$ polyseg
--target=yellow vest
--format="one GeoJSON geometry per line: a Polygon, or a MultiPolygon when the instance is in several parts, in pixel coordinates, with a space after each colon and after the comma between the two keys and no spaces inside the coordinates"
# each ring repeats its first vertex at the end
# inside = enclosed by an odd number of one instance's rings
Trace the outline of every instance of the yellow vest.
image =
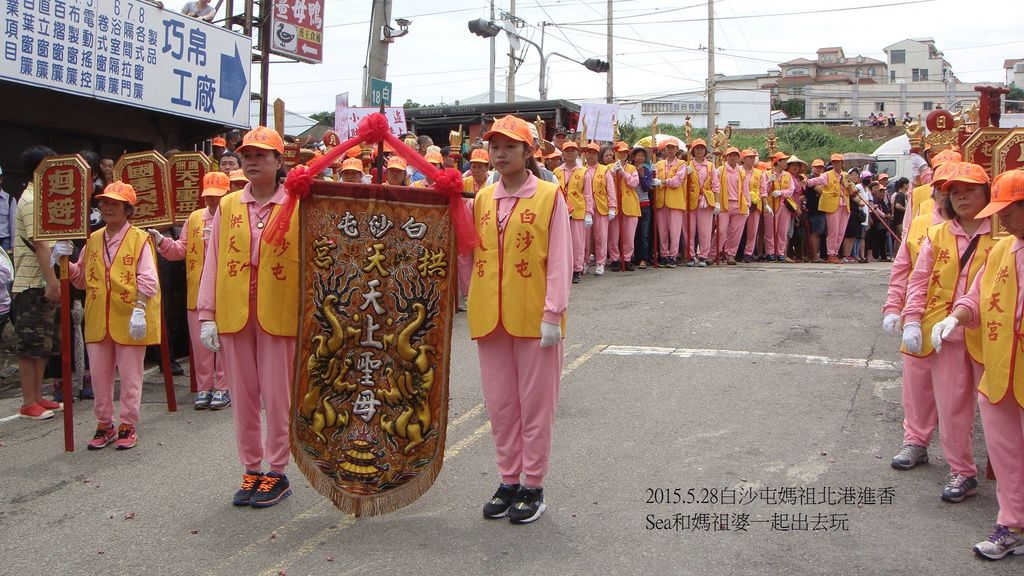
{"type": "Polygon", "coordinates": [[[826,173],[827,177],[826,184],[822,187],[818,206],[820,212],[827,213],[834,213],[839,209],[841,197],[844,192],[841,179],[834,170],[830,170],[826,173]]]}
{"type": "Polygon", "coordinates": [[[565,178],[565,171],[564,166],[560,166],[555,169],[554,173],[559,183],[559,188],[569,208],[571,219],[578,220],[585,220],[586,212],[585,200],[583,192],[584,177],[586,170],[583,168],[577,168],[572,171],[567,185],[565,178]]]}
{"type": "MultiPolygon", "coordinates": [[[[490,185],[478,192],[474,206],[474,216],[481,242],[474,252],[473,276],[468,297],[470,336],[475,339],[489,335],[500,325],[511,336],[523,338],[539,338],[547,289],[547,268],[549,229],[558,189],[554,184],[539,180],[533,197],[515,199],[515,204],[505,223],[505,230],[499,233],[497,203],[493,196],[496,184],[490,185]],[[503,250],[499,251],[499,234],[503,235],[503,250]]],[[[565,335],[565,316],[562,317],[562,328],[565,335]]]]}
{"type": "MultiPolygon", "coordinates": [[[[236,333],[244,328],[249,318],[250,284],[250,223],[247,204],[241,202],[241,191],[224,195],[219,207],[220,228],[216,293],[216,322],[220,333],[236,333]]],[[[297,204],[283,246],[272,246],[262,241],[259,247],[256,296],[257,320],[263,331],[276,336],[296,337],[299,300],[299,210],[297,204]]],[[[280,205],[274,205],[266,222],[273,222],[280,212],[280,205]]]]}
{"type": "MultiPolygon", "coordinates": [[[[719,176],[721,203],[720,207],[722,212],[727,212],[729,209],[729,191],[726,171],[726,167],[724,164],[719,170],[719,176]]],[[[739,172],[737,185],[738,189],[739,207],[739,214],[744,215],[749,214],[749,206],[748,201],[743,189],[743,170],[741,166],[737,164],[737,169],[739,172]]]]}
{"type": "MultiPolygon", "coordinates": [[[[630,186],[623,175],[617,179],[617,184],[621,192],[620,199],[620,210],[623,215],[634,217],[641,217],[641,209],[638,195],[636,189],[630,186]]],[[[624,164],[623,167],[624,172],[636,174],[638,169],[631,164],[624,164]]]]}
{"type": "Polygon", "coordinates": [[[932,215],[929,213],[914,218],[904,240],[906,244],[911,263],[911,271],[915,265],[920,252],[921,247],[928,234],[928,230],[932,225],[932,215]]]}
{"type": "MultiPolygon", "coordinates": [[[[771,184],[771,192],[780,191],[792,188],[791,184],[792,178],[789,172],[782,171],[771,184]]],[[[780,208],[782,203],[783,197],[776,197],[772,194],[769,194],[768,199],[769,205],[772,207],[773,213],[778,214],[780,208]]]]}
{"type": "Polygon", "coordinates": [[[707,202],[709,207],[713,207],[716,202],[714,192],[712,186],[712,177],[714,170],[714,166],[710,161],[706,160],[702,163],[707,167],[707,177],[704,183],[700,185],[700,180],[696,168],[697,162],[690,160],[690,172],[688,176],[689,202],[689,210],[696,210],[699,202],[699,195],[703,193],[707,202]]]}
{"type": "Polygon", "coordinates": [[[916,217],[924,213],[929,213],[921,210],[925,201],[931,198],[932,190],[932,184],[926,184],[914,188],[911,195],[912,199],[912,216],[916,217]]]}
{"type": "Polygon", "coordinates": [[[129,323],[138,296],[136,276],[139,260],[144,250],[148,249],[155,255],[149,235],[140,229],[130,225],[108,269],[104,260],[105,247],[104,230],[97,230],[90,235],[85,248],[86,253],[84,274],[86,287],[85,316],[85,331],[84,338],[87,343],[102,342],[108,334],[119,345],[151,345],[161,343],[161,301],[159,288],[154,296],[149,299],[145,314],[147,328],[144,340],[134,340],[129,333],[129,323]]]}
{"type": "Polygon", "coordinates": [[[1024,370],[1016,372],[1017,354],[1024,351],[1022,319],[1015,316],[1018,293],[1016,258],[1012,248],[1016,240],[1015,236],[1007,236],[994,245],[988,258],[985,272],[982,278],[979,306],[980,327],[967,339],[969,347],[972,341],[981,348],[982,360],[985,370],[978,389],[993,404],[1002,401],[1011,387],[1018,406],[1024,408],[1024,370]]]}
{"type": "MultiPolygon", "coordinates": [[[[926,357],[932,354],[933,350],[930,336],[933,326],[948,316],[952,311],[954,295],[960,273],[958,248],[956,238],[950,229],[951,220],[930,226],[927,235],[934,254],[934,258],[925,306],[921,319],[921,329],[923,336],[921,353],[915,354],[907,351],[905,347],[901,347],[902,352],[919,357],[926,357]]],[[[990,234],[979,235],[979,242],[967,265],[968,269],[966,288],[970,287],[988,252],[995,243],[990,234]]],[[[970,334],[972,330],[965,330],[965,336],[971,356],[977,359],[981,358],[980,351],[977,347],[977,340],[972,346],[970,334]]]]}
{"type": "Polygon", "coordinates": [[[471,193],[475,194],[482,186],[478,188],[472,175],[463,178],[463,192],[467,193],[471,193]]]}
{"type": "MultiPolygon", "coordinates": [[[[655,209],[660,209],[666,206],[671,209],[682,210],[686,211],[686,178],[682,178],[679,186],[675,187],[669,187],[664,184],[662,186],[656,187],[653,204],[655,209]]],[[[677,172],[687,164],[679,159],[669,168],[665,160],[658,161],[656,165],[656,178],[664,182],[676,176],[677,172]]]]}
{"type": "Polygon", "coordinates": [[[763,176],[763,171],[755,167],[748,173],[745,168],[741,168],[741,183],[746,177],[746,186],[749,190],[751,201],[751,205],[754,210],[761,210],[761,183],[763,176]]]}
{"type": "Polygon", "coordinates": [[[205,257],[205,241],[203,237],[203,214],[208,209],[202,208],[193,212],[190,216],[183,231],[186,236],[187,248],[185,256],[187,288],[187,297],[186,306],[187,310],[195,310],[197,306],[198,293],[205,257]]]}
{"type": "MultiPolygon", "coordinates": [[[[605,216],[608,214],[608,195],[607,184],[605,176],[607,172],[607,166],[599,164],[595,169],[593,179],[591,183],[596,213],[605,216]]],[[[585,165],[584,170],[589,170],[589,167],[585,165]]]]}

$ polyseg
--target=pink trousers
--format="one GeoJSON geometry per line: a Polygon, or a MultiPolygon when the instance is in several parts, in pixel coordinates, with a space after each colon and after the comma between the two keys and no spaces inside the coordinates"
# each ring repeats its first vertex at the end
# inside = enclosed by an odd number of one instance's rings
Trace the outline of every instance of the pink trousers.
{"type": "Polygon", "coordinates": [[[107,426],[114,423],[113,415],[114,411],[113,402],[115,373],[120,380],[119,416],[120,424],[138,425],[141,400],[145,346],[116,344],[108,334],[102,341],[95,343],[87,343],[91,375],[95,397],[94,410],[98,423],[107,426]]]}
{"type": "Polygon", "coordinates": [[[736,257],[738,254],[739,243],[746,223],[747,215],[741,215],[738,208],[725,212],[721,212],[718,216],[718,252],[723,253],[727,256],[736,257]]]}
{"type": "Polygon", "coordinates": [[[635,233],[638,223],[638,218],[634,216],[627,216],[619,214],[610,224],[608,237],[610,261],[615,262],[620,260],[620,240],[621,242],[621,256],[624,261],[631,261],[634,251],[634,241],[635,233]],[[620,236],[620,226],[623,230],[620,236]]]}
{"type": "Polygon", "coordinates": [[[826,214],[827,229],[826,246],[828,256],[838,256],[839,250],[842,244],[850,215],[849,207],[845,206],[841,206],[835,212],[826,214]]]}
{"type": "Polygon", "coordinates": [[[548,468],[552,437],[563,359],[563,345],[561,341],[547,348],[541,348],[539,339],[511,337],[500,325],[495,331],[477,341],[484,400],[492,427],[492,434],[496,449],[498,470],[503,483],[519,483],[522,475],[526,486],[541,487],[548,468]]]}
{"type": "Polygon", "coordinates": [[[687,244],[691,255],[695,255],[700,258],[704,259],[708,258],[712,243],[712,231],[714,215],[712,206],[707,208],[698,208],[690,214],[687,235],[687,244]],[[695,253],[695,241],[699,235],[699,251],[695,253]]]}
{"type": "Polygon", "coordinates": [[[913,444],[927,447],[931,442],[933,433],[938,423],[938,416],[935,400],[935,393],[932,383],[932,357],[922,358],[903,353],[902,402],[905,416],[903,421],[904,433],[904,444],[913,444]]]}
{"type": "Polygon", "coordinates": [[[460,297],[467,297],[472,275],[473,263],[473,252],[466,254],[460,254],[457,256],[458,278],[460,297]]]}
{"type": "Polygon", "coordinates": [[[254,302],[250,302],[249,320],[239,333],[220,335],[225,372],[232,397],[237,449],[240,461],[246,470],[260,471],[265,457],[271,471],[283,472],[290,459],[289,436],[290,394],[293,375],[296,338],[270,335],[263,330],[255,319],[256,307],[254,302]],[[261,403],[266,412],[266,437],[264,442],[261,418],[261,403]]]}
{"type": "Polygon", "coordinates": [[[572,244],[573,260],[573,272],[581,272],[584,270],[585,259],[586,241],[588,231],[584,220],[570,219],[570,232],[572,244]]]}
{"type": "Polygon", "coordinates": [[[592,229],[593,235],[593,251],[597,265],[604,265],[607,259],[608,254],[609,226],[618,224],[614,221],[610,221],[607,215],[602,215],[596,212],[593,217],[593,221],[592,229]]]}
{"type": "Polygon", "coordinates": [[[201,330],[198,310],[187,310],[187,316],[191,346],[191,351],[196,372],[197,391],[226,390],[227,386],[224,372],[223,359],[219,355],[208,350],[200,341],[201,330]]]}
{"type": "Polygon", "coordinates": [[[755,248],[761,217],[761,211],[757,211],[751,210],[747,217],[745,225],[746,227],[746,237],[745,256],[752,256],[755,248]]]}
{"type": "MultiPolygon", "coordinates": [[[[940,442],[951,473],[975,476],[977,471],[973,455],[973,428],[976,404],[976,392],[984,369],[970,358],[964,340],[945,341],[941,352],[934,353],[925,361],[930,360],[930,377],[934,398],[934,403],[939,425],[940,442]]],[[[920,444],[927,446],[927,441],[920,444]]]]}
{"type": "Polygon", "coordinates": [[[1014,393],[1012,388],[998,404],[991,404],[984,395],[979,393],[977,398],[985,434],[986,447],[996,478],[996,494],[999,507],[997,523],[1009,527],[1024,528],[1024,444],[1024,412],[1014,398],[1014,393]]]}
{"type": "Polygon", "coordinates": [[[780,202],[779,209],[773,214],[765,214],[765,251],[766,255],[786,256],[788,241],[788,229],[791,218],[791,214],[784,204],[780,202]]]}
{"type": "Polygon", "coordinates": [[[685,213],[684,211],[664,207],[655,211],[659,250],[661,258],[674,258],[678,257],[685,213]]]}

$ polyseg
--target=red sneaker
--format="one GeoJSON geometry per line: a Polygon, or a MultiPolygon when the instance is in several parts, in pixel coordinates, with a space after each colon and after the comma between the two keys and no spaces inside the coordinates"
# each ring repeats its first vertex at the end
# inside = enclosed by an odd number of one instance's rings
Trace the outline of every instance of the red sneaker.
{"type": "Polygon", "coordinates": [[[43,420],[53,418],[54,414],[52,410],[45,408],[38,403],[35,403],[28,406],[23,406],[19,411],[19,416],[22,418],[37,420],[43,420]]]}
{"type": "Polygon", "coordinates": [[[45,399],[39,401],[39,405],[48,410],[57,411],[62,411],[64,406],[62,402],[57,402],[49,400],[45,399]]]}
{"type": "Polygon", "coordinates": [[[121,424],[118,429],[117,435],[117,439],[115,442],[115,448],[118,450],[125,450],[135,447],[137,440],[136,430],[134,426],[126,424],[121,424]]]}
{"type": "Polygon", "coordinates": [[[117,437],[117,431],[112,424],[106,427],[101,424],[98,424],[94,437],[87,445],[87,449],[92,450],[98,450],[105,447],[114,441],[117,437]]]}

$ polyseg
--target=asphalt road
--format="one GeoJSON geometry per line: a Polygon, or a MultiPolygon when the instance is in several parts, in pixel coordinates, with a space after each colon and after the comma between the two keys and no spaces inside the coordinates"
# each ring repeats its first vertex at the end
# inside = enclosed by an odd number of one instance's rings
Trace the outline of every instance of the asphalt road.
{"type": "MultiPolygon", "coordinates": [[[[990,533],[996,510],[994,483],[983,480],[977,497],[955,506],[938,499],[947,471],[937,441],[931,448],[932,464],[905,473],[892,470],[887,463],[902,441],[898,344],[880,331],[880,308],[888,273],[883,265],[777,265],[655,270],[590,277],[573,289],[561,393],[544,518],[526,527],[480,518],[480,507],[497,485],[492,441],[482,402],[476,358],[462,314],[455,321],[447,459],[436,484],[414,504],[384,517],[354,519],[338,512],[291,467],[294,496],[267,510],[235,509],[229,502],[239,477],[230,412],[192,411],[186,378],[177,379],[179,412],[167,413],[157,373],[147,378],[138,448],[125,452],[84,450],[94,427],[90,402],[76,403],[77,452],[64,453],[60,421],[0,420],[0,574],[559,574],[890,574],[921,570],[931,574],[1022,574],[1024,558],[987,563],[973,556],[970,547],[990,533]]],[[[0,400],[0,417],[16,413],[18,399],[0,400]]],[[[984,445],[979,424],[975,440],[976,458],[984,465],[984,445]]]]}

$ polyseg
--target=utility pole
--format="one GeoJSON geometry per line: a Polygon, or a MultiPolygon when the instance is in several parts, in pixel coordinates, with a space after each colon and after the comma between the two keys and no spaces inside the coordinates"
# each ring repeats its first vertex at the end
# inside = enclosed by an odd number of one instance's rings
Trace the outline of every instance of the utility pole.
{"type": "MultiPolygon", "coordinates": [[[[268,7],[268,0],[260,0],[259,19],[260,71],[261,78],[259,118],[259,126],[267,126],[268,114],[269,80],[270,34],[271,34],[270,13],[268,7]]],[[[247,5],[247,13],[251,14],[252,10],[250,1],[247,5]]],[[[248,26],[250,21],[246,20],[248,26]]]]}
{"type": "Polygon", "coordinates": [[[613,60],[613,0],[607,0],[607,62],[609,66],[606,79],[607,83],[606,103],[612,103],[614,99],[614,94],[613,71],[614,67],[613,60]]]}
{"type": "Polygon", "coordinates": [[[392,0],[373,0],[366,64],[364,68],[364,81],[362,99],[362,106],[370,106],[370,78],[376,78],[386,80],[389,45],[391,40],[383,37],[382,31],[391,21],[392,0]]]}
{"type": "Polygon", "coordinates": [[[714,62],[715,58],[714,37],[714,19],[713,0],[708,0],[708,85],[708,112],[707,131],[710,137],[714,129],[716,120],[715,119],[716,112],[715,107],[715,71],[714,62]]]}
{"type": "MultiPolygon", "coordinates": [[[[506,102],[511,103],[515,102],[515,85],[516,63],[516,56],[515,51],[510,44],[509,53],[509,67],[506,85],[506,102]]],[[[509,14],[511,15],[512,25],[515,26],[515,0],[510,0],[510,7],[509,14]]]]}
{"type": "MultiPolygon", "coordinates": [[[[495,101],[495,87],[496,65],[496,38],[492,36],[490,39],[490,70],[489,93],[489,103],[493,104],[495,101]]],[[[493,22],[495,17],[495,11],[494,0],[490,0],[490,21],[493,22]]]]}

